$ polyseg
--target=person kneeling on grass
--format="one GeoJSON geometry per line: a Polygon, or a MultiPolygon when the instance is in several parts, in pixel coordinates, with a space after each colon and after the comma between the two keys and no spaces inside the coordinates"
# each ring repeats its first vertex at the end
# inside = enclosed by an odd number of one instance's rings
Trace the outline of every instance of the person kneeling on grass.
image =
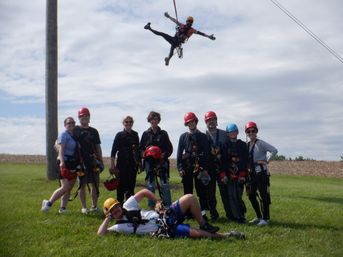
{"type": "Polygon", "coordinates": [[[115,198],[108,198],[104,203],[103,211],[106,217],[99,228],[97,234],[101,236],[113,232],[129,234],[148,235],[159,237],[166,237],[170,238],[179,237],[202,238],[224,238],[235,237],[243,240],[246,236],[240,232],[233,231],[226,233],[217,233],[219,227],[213,226],[204,220],[201,214],[199,203],[195,197],[191,194],[184,195],[175,202],[167,209],[163,208],[161,201],[153,193],[146,189],[144,189],[131,196],[122,206],[115,198]],[[155,210],[147,211],[139,209],[139,202],[145,198],[155,201],[156,205],[155,210]],[[188,215],[192,215],[199,224],[200,228],[191,228],[190,225],[182,223],[188,215]],[[112,219],[116,221],[115,225],[108,227],[112,219]]]}

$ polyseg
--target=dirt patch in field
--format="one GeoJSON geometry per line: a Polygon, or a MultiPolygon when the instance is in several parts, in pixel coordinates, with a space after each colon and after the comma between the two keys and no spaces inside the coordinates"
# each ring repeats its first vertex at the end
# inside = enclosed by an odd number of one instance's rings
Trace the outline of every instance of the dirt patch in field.
{"type": "MultiPolygon", "coordinates": [[[[269,164],[271,174],[278,174],[301,175],[314,176],[337,177],[343,177],[343,161],[274,161],[269,164]]],[[[20,163],[35,164],[46,163],[46,156],[42,155],[22,155],[0,154],[0,163],[20,163]]],[[[110,165],[110,158],[106,157],[105,156],[104,161],[106,166],[110,165]]],[[[171,167],[173,170],[176,166],[176,162],[173,158],[171,161],[171,167]]]]}

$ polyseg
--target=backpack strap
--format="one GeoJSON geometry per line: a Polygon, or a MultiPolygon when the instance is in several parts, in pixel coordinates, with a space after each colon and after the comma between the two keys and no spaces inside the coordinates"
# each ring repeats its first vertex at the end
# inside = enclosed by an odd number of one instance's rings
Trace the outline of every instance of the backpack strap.
{"type": "Polygon", "coordinates": [[[133,233],[136,234],[137,229],[141,224],[145,224],[149,222],[150,221],[146,219],[142,219],[141,212],[141,210],[126,210],[124,207],[123,210],[123,214],[126,216],[127,220],[120,220],[115,223],[117,224],[132,223],[133,225],[134,230],[133,233]]]}

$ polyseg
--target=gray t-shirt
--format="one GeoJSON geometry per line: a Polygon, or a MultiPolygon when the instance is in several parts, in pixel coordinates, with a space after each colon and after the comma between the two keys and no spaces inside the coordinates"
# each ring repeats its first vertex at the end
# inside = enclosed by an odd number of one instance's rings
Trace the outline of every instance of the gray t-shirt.
{"type": "MultiPolygon", "coordinates": [[[[269,160],[273,158],[277,153],[278,151],[275,147],[264,141],[260,139],[257,139],[253,151],[253,155],[254,163],[257,163],[257,161],[265,161],[269,162],[269,160]]],[[[255,170],[257,173],[261,171],[261,165],[256,165],[255,168],[255,170]]],[[[253,146],[254,145],[250,143],[249,146],[249,154],[251,151],[253,146]]],[[[265,171],[266,169],[267,171],[267,165],[262,165],[265,171]]]]}

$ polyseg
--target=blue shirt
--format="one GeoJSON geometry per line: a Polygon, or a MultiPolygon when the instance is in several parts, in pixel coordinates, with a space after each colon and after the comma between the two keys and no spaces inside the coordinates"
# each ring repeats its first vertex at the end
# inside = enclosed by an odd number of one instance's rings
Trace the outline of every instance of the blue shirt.
{"type": "Polygon", "coordinates": [[[65,146],[64,153],[64,157],[69,156],[73,156],[75,151],[76,145],[77,147],[77,142],[73,139],[71,135],[68,131],[64,131],[58,136],[57,143],[65,146]]]}

